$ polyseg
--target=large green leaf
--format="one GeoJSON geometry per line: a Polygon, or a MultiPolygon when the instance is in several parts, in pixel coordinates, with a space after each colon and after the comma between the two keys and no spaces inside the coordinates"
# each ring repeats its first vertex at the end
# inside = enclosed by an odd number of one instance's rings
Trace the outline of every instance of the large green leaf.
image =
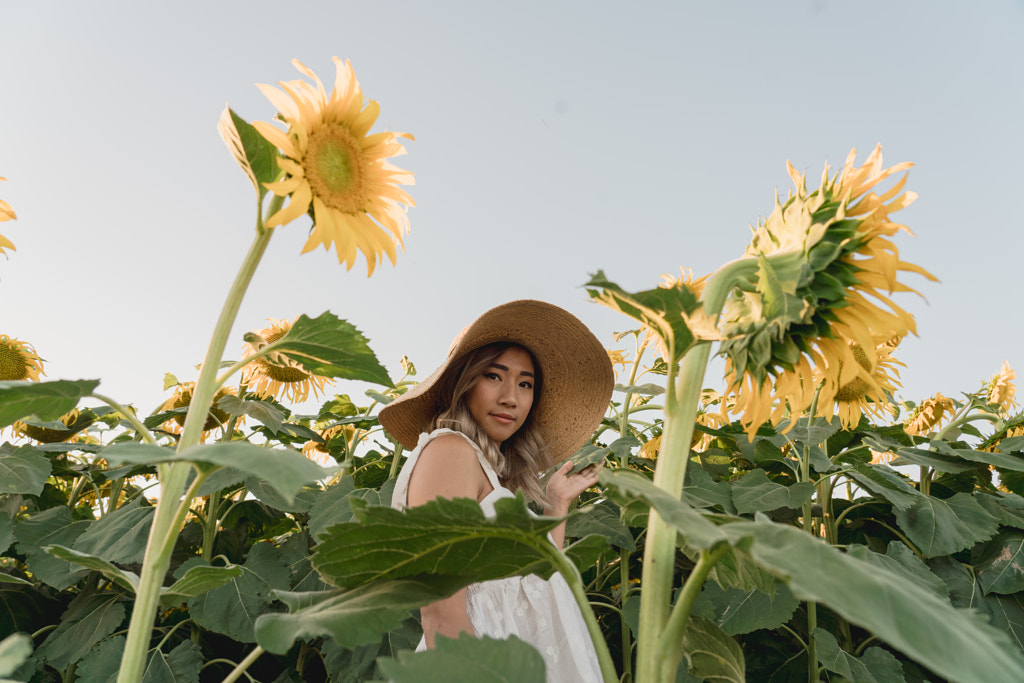
{"type": "Polygon", "coordinates": [[[190,640],[184,640],[166,655],[158,648],[150,651],[142,679],[142,683],[199,683],[199,675],[205,659],[199,646],[190,640]]]}
{"type": "Polygon", "coordinates": [[[155,508],[149,505],[141,506],[142,496],[105,515],[93,523],[89,527],[75,542],[73,547],[80,552],[100,557],[108,561],[129,564],[142,562],[144,556],[152,519],[155,508]]]}
{"type": "Polygon", "coordinates": [[[391,683],[451,683],[455,681],[472,681],[476,683],[545,683],[545,666],[541,655],[532,647],[514,636],[506,640],[497,640],[489,638],[475,638],[463,633],[458,639],[438,638],[436,649],[420,652],[399,652],[395,660],[379,660],[379,667],[391,683]]]}
{"type": "MultiPolygon", "coordinates": [[[[202,653],[198,645],[189,640],[184,640],[167,655],[157,648],[149,651],[141,683],[198,683],[203,661],[202,653]]],[[[119,635],[107,639],[92,649],[82,661],[77,669],[78,679],[90,683],[115,683],[118,675],[126,641],[124,636],[119,635]]]]}
{"type": "Polygon", "coordinates": [[[252,183],[261,202],[267,191],[264,184],[275,180],[281,172],[277,162],[278,150],[268,141],[250,124],[240,117],[228,107],[225,108],[218,123],[218,130],[230,152],[252,183]]]}
{"type": "Polygon", "coordinates": [[[988,616],[991,625],[1007,635],[1018,649],[1024,651],[1024,598],[1021,594],[1005,595],[993,594],[985,596],[974,571],[950,557],[939,557],[928,562],[931,570],[943,580],[948,587],[952,604],[959,608],[976,610],[988,616]]]}
{"type": "Polygon", "coordinates": [[[706,471],[699,467],[690,467],[687,471],[687,475],[683,490],[683,499],[695,507],[702,508],[717,506],[727,513],[734,515],[736,511],[732,501],[732,491],[728,483],[723,481],[719,482],[714,481],[706,471]]]}
{"type": "Polygon", "coordinates": [[[16,494],[39,495],[51,470],[50,460],[33,447],[26,445],[19,448],[9,455],[0,455],[0,494],[16,494]]]}
{"type": "Polygon", "coordinates": [[[945,441],[934,441],[930,444],[934,450],[952,458],[959,458],[971,462],[989,465],[1012,471],[1024,472],[1024,457],[996,452],[977,451],[969,448],[954,448],[945,441]]]}
{"type": "Polygon", "coordinates": [[[889,542],[886,554],[880,554],[863,545],[851,544],[847,546],[847,554],[858,559],[884,568],[889,571],[903,575],[907,579],[927,588],[943,599],[948,599],[948,588],[944,582],[929,569],[927,565],[910,550],[904,543],[897,541],[889,542]]]}
{"type": "Polygon", "coordinates": [[[895,517],[901,529],[926,558],[952,554],[990,538],[997,532],[998,520],[986,511],[970,493],[959,493],[946,500],[924,495],[908,508],[895,510],[895,517]]]}
{"type": "Polygon", "coordinates": [[[689,672],[696,677],[710,683],[746,683],[746,673],[743,653],[738,643],[715,624],[703,618],[692,616],[688,622],[683,637],[682,647],[689,664],[689,672]]]}
{"type": "Polygon", "coordinates": [[[703,593],[715,607],[716,622],[726,634],[731,636],[748,633],[761,629],[776,629],[787,623],[792,617],[799,603],[784,584],[778,584],[772,596],[758,589],[746,591],[734,588],[724,590],[713,582],[706,582],[703,593]]]}
{"type": "Polygon", "coordinates": [[[733,504],[740,514],[752,514],[756,512],[766,512],[782,508],[800,508],[803,504],[814,492],[814,484],[810,482],[798,482],[787,486],[771,481],[763,469],[756,469],[748,472],[731,484],[733,504]]]}
{"type": "Polygon", "coordinates": [[[418,618],[409,617],[400,628],[388,632],[376,643],[351,649],[342,647],[332,640],[325,640],[320,648],[330,680],[336,683],[358,683],[383,680],[383,675],[376,671],[378,656],[389,660],[395,657],[399,651],[410,651],[415,649],[422,635],[418,618]]]}
{"type": "Polygon", "coordinates": [[[817,647],[817,659],[827,670],[839,674],[849,680],[864,683],[887,683],[904,680],[902,668],[898,660],[890,653],[880,648],[870,648],[863,658],[858,658],[842,650],[834,636],[824,629],[818,628],[814,631],[817,647]]]}
{"type": "Polygon", "coordinates": [[[852,623],[866,629],[940,675],[955,681],[985,681],[989,683],[1017,683],[1024,678],[1024,656],[1012,646],[1005,634],[993,628],[970,612],[956,609],[933,592],[898,575],[845,554],[798,529],[784,525],[761,522],[740,522],[722,527],[733,543],[743,546],[754,560],[786,582],[796,597],[824,604],[852,623]]]}
{"type": "Polygon", "coordinates": [[[0,512],[0,554],[4,554],[14,540],[14,523],[12,518],[5,513],[0,512]]]}
{"type": "Polygon", "coordinates": [[[120,601],[120,595],[82,593],[72,600],[65,613],[61,616],[60,623],[56,630],[52,631],[40,646],[37,652],[56,668],[62,670],[85,656],[94,645],[115,631],[125,618],[125,607],[120,601]]]}
{"type": "Polygon", "coordinates": [[[343,588],[355,587],[380,578],[400,578],[425,574],[458,576],[479,581],[536,573],[546,578],[555,571],[554,554],[559,553],[545,535],[559,523],[558,519],[532,516],[521,495],[496,501],[495,519],[486,519],[477,501],[469,499],[438,499],[402,512],[384,507],[372,507],[357,498],[352,504],[359,521],[332,526],[323,534],[312,559],[313,565],[328,582],[343,588]]]}
{"type": "Polygon", "coordinates": [[[15,525],[15,535],[18,551],[26,556],[26,566],[40,580],[60,590],[70,587],[86,574],[87,570],[81,569],[76,565],[60,559],[46,552],[45,547],[51,545],[59,545],[71,547],[77,539],[87,528],[91,522],[87,521],[74,521],[67,507],[61,506],[46,510],[21,521],[15,525]]]}
{"type": "Polygon", "coordinates": [[[636,500],[656,509],[663,520],[675,527],[679,534],[685,538],[687,544],[698,550],[707,549],[727,539],[725,535],[699,511],[657,487],[648,479],[640,474],[631,470],[621,469],[617,470],[601,470],[599,482],[609,489],[608,494],[621,505],[636,500]]]}
{"type": "Polygon", "coordinates": [[[264,614],[256,620],[256,641],[269,652],[282,655],[289,650],[296,640],[331,637],[340,645],[349,648],[379,642],[382,633],[400,627],[414,609],[446,597],[468,584],[463,581],[441,576],[425,576],[420,579],[387,580],[368,584],[352,589],[305,593],[274,591],[274,596],[288,606],[289,612],[264,614]]]}
{"type": "Polygon", "coordinates": [[[0,676],[11,676],[32,653],[33,645],[32,639],[29,635],[22,633],[14,633],[0,641],[0,676]]]}
{"type": "Polygon", "coordinates": [[[255,642],[254,622],[260,614],[270,611],[273,600],[271,596],[271,590],[286,590],[290,587],[288,569],[271,543],[257,543],[251,548],[239,575],[223,586],[196,596],[188,600],[188,609],[193,620],[202,627],[226,635],[239,642],[255,642]]]}
{"type": "Polygon", "coordinates": [[[610,501],[605,500],[597,503],[585,505],[572,512],[567,520],[566,537],[581,538],[591,535],[596,535],[600,536],[616,547],[630,551],[636,550],[636,545],[633,537],[629,529],[621,520],[619,509],[615,504],[610,501]]]}
{"type": "Polygon", "coordinates": [[[163,462],[191,462],[217,467],[229,467],[242,473],[260,478],[271,487],[289,503],[293,502],[297,493],[307,484],[326,478],[333,473],[334,468],[323,468],[294,451],[286,449],[271,449],[240,441],[195,446],[180,452],[157,446],[138,443],[115,444],[104,450],[103,455],[111,465],[129,464],[154,465],[163,462]]]}
{"type": "Polygon", "coordinates": [[[893,464],[914,464],[932,468],[937,471],[957,474],[975,469],[976,465],[965,462],[959,458],[920,448],[901,448],[896,452],[899,457],[893,464]]]}
{"type": "Polygon", "coordinates": [[[890,467],[883,465],[860,464],[856,466],[855,471],[848,472],[851,478],[870,492],[886,500],[899,509],[908,509],[912,507],[924,496],[901,475],[890,467]]]}
{"type": "MultiPolygon", "coordinates": [[[[305,372],[325,377],[335,377],[373,382],[385,386],[393,385],[386,370],[380,363],[369,346],[368,341],[352,324],[338,318],[329,312],[325,312],[315,319],[302,314],[282,337],[263,348],[276,363],[283,358],[299,366],[305,372]]],[[[262,343],[262,338],[246,335],[246,341],[262,343]]]]}
{"type": "Polygon", "coordinates": [[[59,545],[47,545],[45,550],[59,559],[76,564],[91,570],[99,572],[115,584],[133,593],[137,590],[139,579],[137,574],[119,568],[102,558],[59,545]]]}
{"type": "Polygon", "coordinates": [[[736,588],[745,593],[754,590],[758,590],[768,595],[773,596],[779,584],[775,576],[753,562],[748,554],[737,548],[730,548],[712,568],[708,576],[724,589],[736,588]]]}
{"type": "Polygon", "coordinates": [[[65,413],[75,408],[81,398],[91,395],[100,380],[58,380],[46,382],[18,381],[0,381],[0,428],[6,427],[23,418],[33,416],[40,420],[56,420],[65,413]]]}
{"type": "Polygon", "coordinates": [[[618,285],[608,280],[602,271],[597,271],[584,286],[591,298],[640,322],[656,332],[674,356],[671,360],[676,363],[694,342],[694,335],[687,326],[686,315],[700,308],[701,304],[687,287],[657,288],[633,293],[627,292],[618,285]]]}
{"type": "Polygon", "coordinates": [[[1024,533],[1009,530],[1001,533],[983,547],[973,562],[979,582],[985,593],[1012,594],[1024,590],[1024,533]]]}

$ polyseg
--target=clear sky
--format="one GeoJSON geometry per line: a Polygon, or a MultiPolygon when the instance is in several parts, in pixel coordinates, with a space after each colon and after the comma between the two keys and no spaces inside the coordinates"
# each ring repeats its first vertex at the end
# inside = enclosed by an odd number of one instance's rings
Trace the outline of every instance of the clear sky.
{"type": "Polygon", "coordinates": [[[1011,0],[970,3],[943,0],[648,2],[463,1],[399,2],[17,2],[0,2],[0,177],[0,194],[19,215],[0,227],[18,250],[0,261],[0,332],[31,342],[46,360],[47,378],[101,378],[101,391],[148,413],[164,398],[163,373],[193,380],[230,282],[253,236],[253,189],[219,140],[216,123],[226,102],[247,120],[269,120],[275,111],[254,85],[300,77],[289,62],[296,57],[331,83],[333,54],[351,60],[366,95],[382,105],[378,127],[416,135],[398,164],[417,173],[405,252],[367,279],[362,261],[348,272],[323,250],[300,256],[309,220],[277,230],[241,310],[227,357],[239,356],[243,333],[273,319],[331,311],[359,326],[394,376],[405,353],[426,373],[441,362],[454,333],[487,308],[514,298],[543,298],[576,313],[611,347],[613,331],[633,328],[628,319],[590,303],[581,285],[599,268],[628,289],[646,289],[685,266],[702,275],[743,253],[750,224],[771,211],[775,189],[787,192],[786,159],[816,182],[825,161],[839,167],[852,146],[862,159],[881,142],[887,164],[914,161],[908,185],[921,199],[897,216],[917,234],[896,239],[903,258],[931,270],[942,283],[907,278],[925,297],[903,296],[900,302],[918,317],[918,334],[900,347],[904,399],[974,390],[1005,361],[1024,373],[1019,287],[1024,243],[1020,205],[1024,154],[1024,2],[1011,0]]]}

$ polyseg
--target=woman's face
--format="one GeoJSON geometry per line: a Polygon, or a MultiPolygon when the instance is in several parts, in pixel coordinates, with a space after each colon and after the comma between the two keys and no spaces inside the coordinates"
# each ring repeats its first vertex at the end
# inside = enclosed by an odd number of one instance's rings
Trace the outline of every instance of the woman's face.
{"type": "Polygon", "coordinates": [[[494,441],[499,445],[514,434],[526,421],[534,400],[535,370],[530,354],[522,347],[510,347],[483,370],[478,381],[465,395],[465,403],[477,425],[494,441]]]}

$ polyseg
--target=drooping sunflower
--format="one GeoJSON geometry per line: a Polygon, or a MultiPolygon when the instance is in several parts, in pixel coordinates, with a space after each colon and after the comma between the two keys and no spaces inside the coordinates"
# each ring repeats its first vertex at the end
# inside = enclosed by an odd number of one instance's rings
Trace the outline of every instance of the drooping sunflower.
{"type": "Polygon", "coordinates": [[[328,94],[316,74],[295,59],[292,63],[300,72],[314,81],[316,86],[302,80],[279,82],[280,89],[262,83],[258,86],[279,111],[276,118],[288,126],[285,132],[267,122],[254,122],[255,128],[284,154],[277,162],[287,177],[265,186],[280,197],[291,196],[287,206],[268,218],[266,227],[283,225],[311,211],[314,224],[303,254],[322,244],[326,251],[333,244],[340,263],[346,263],[349,270],[354,265],[358,249],[365,255],[370,276],[384,253],[395,264],[396,251],[409,227],[406,209],[415,204],[411,197],[397,185],[414,185],[414,175],[389,163],[386,159],[406,153],[399,138],[414,139],[407,133],[382,132],[368,135],[379,113],[379,105],[371,100],[364,105],[363,95],[350,63],[334,57],[336,76],[333,90],[328,94]]]}
{"type": "MultiPolygon", "coordinates": [[[[16,219],[16,215],[10,204],[3,200],[0,200],[0,222],[3,222],[16,219]]],[[[4,254],[4,249],[16,250],[14,246],[7,238],[0,234],[0,254],[4,254]]],[[[0,177],[0,181],[6,181],[6,178],[0,177]]]]}
{"type": "Polygon", "coordinates": [[[906,367],[903,363],[891,355],[901,340],[898,336],[876,343],[873,355],[855,343],[851,343],[851,350],[859,369],[855,377],[845,384],[839,386],[837,378],[844,374],[841,369],[834,372],[817,371],[815,376],[819,379],[822,389],[819,398],[817,416],[830,417],[837,413],[844,428],[853,428],[859,423],[862,411],[881,419],[892,413],[891,397],[900,385],[897,366],[906,367]]]}
{"type": "Polygon", "coordinates": [[[33,439],[41,443],[54,443],[65,442],[71,439],[95,422],[98,418],[93,411],[86,408],[81,410],[75,409],[61,416],[58,420],[64,427],[63,429],[55,427],[47,427],[26,423],[22,421],[15,421],[12,426],[15,432],[33,439]]]}
{"type": "Polygon", "coordinates": [[[904,422],[904,429],[906,433],[914,436],[927,434],[938,427],[944,420],[952,416],[956,411],[956,405],[954,401],[940,393],[937,393],[932,397],[923,401],[910,412],[904,422]]]}
{"type": "MultiPolygon", "coordinates": [[[[204,434],[226,424],[230,417],[229,413],[217,407],[217,402],[229,395],[237,395],[237,390],[233,387],[223,387],[215,393],[211,407],[203,427],[204,434]]],[[[157,412],[163,412],[188,407],[191,403],[195,382],[185,382],[176,386],[173,395],[162,404],[157,412]]],[[[162,424],[164,430],[172,433],[179,434],[184,426],[186,418],[185,413],[174,416],[162,424]]]]}
{"type": "Polygon", "coordinates": [[[720,350],[725,355],[730,392],[736,396],[735,409],[750,433],[767,420],[777,423],[785,414],[802,414],[808,409],[820,383],[825,382],[820,400],[831,401],[839,390],[867,374],[853,351],[859,347],[873,368],[877,366],[875,354],[878,339],[915,333],[914,317],[890,298],[894,292],[917,292],[899,280],[900,273],[917,273],[931,280],[937,279],[919,266],[901,260],[891,237],[907,228],[890,220],[890,215],[917,199],[914,192],[903,192],[906,175],[881,195],[871,190],[885,179],[912,166],[908,162],[884,169],[879,145],[861,167],[854,166],[856,150],[852,150],[842,170],[830,179],[827,164],[819,188],[808,193],[804,176],[787,163],[795,189],[784,203],[777,200],[773,211],[756,229],[745,254],[757,273],[737,282],[721,316],[721,328],[726,339],[720,350]]]}
{"type": "Polygon", "coordinates": [[[344,440],[346,444],[350,443],[355,433],[355,427],[350,424],[332,426],[318,432],[323,442],[312,440],[308,441],[302,448],[303,455],[309,459],[313,460],[324,466],[329,465],[332,457],[331,450],[331,440],[344,440]]]}
{"type": "Polygon", "coordinates": [[[1009,365],[1007,361],[1003,361],[1001,369],[996,373],[992,377],[983,387],[988,402],[999,405],[1004,414],[1008,414],[1018,407],[1015,397],[1016,389],[1014,382],[1016,378],[1016,373],[1009,365]]]}
{"type": "Polygon", "coordinates": [[[37,355],[32,345],[0,333],[0,381],[21,380],[39,381],[41,375],[45,375],[42,359],[37,355]]]}
{"type": "MultiPolygon", "coordinates": [[[[271,358],[260,356],[247,366],[243,374],[243,383],[247,385],[250,392],[261,397],[271,396],[297,403],[307,401],[311,389],[315,398],[319,399],[327,384],[333,384],[334,379],[308,373],[298,366],[279,356],[271,358]]],[[[265,344],[246,342],[243,346],[243,357],[247,358],[255,354],[262,346],[277,341],[291,329],[293,321],[268,319],[270,326],[254,333],[263,340],[265,344]]]]}

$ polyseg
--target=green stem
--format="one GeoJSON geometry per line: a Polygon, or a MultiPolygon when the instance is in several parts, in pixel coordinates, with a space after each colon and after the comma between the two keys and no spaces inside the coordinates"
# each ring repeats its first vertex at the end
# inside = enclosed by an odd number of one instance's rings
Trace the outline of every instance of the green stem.
{"type": "Polygon", "coordinates": [[[113,399],[93,392],[92,397],[97,399],[111,407],[124,419],[131,424],[143,440],[152,445],[157,445],[156,441],[149,429],[137,418],[133,412],[113,399]]]}
{"type": "Polygon", "coordinates": [[[807,609],[808,638],[807,642],[808,664],[808,679],[809,683],[819,681],[818,668],[818,664],[816,652],[816,639],[814,632],[817,626],[816,602],[812,601],[806,603],[807,609]]]}
{"type": "MultiPolygon", "coordinates": [[[[161,494],[153,519],[119,673],[116,683],[140,683],[159,600],[159,591],[169,566],[171,555],[180,530],[180,521],[190,506],[190,499],[181,500],[191,465],[185,462],[162,464],[157,468],[161,486],[161,494]]],[[[265,229],[260,221],[257,226],[256,235],[230,290],[215,328],[195,386],[177,452],[182,452],[199,443],[215,391],[216,374],[229,336],[245,293],[273,233],[273,229],[265,229]]],[[[283,197],[273,196],[268,215],[273,215],[283,202],[283,197]]]]}
{"type": "MultiPolygon", "coordinates": [[[[656,644],[668,619],[674,573],[677,530],[663,521],[655,509],[650,509],[645,546],[638,639],[637,668],[637,680],[648,682],[671,680],[661,678],[658,673],[661,669],[656,644]]],[[[678,378],[673,378],[673,366],[669,364],[669,384],[666,396],[665,425],[653,483],[677,498],[681,495],[703,380],[710,354],[710,343],[704,342],[689,351],[682,362],[678,378]]]]}
{"type": "Polygon", "coordinates": [[[251,653],[244,659],[223,679],[222,683],[232,683],[238,680],[241,676],[265,651],[261,646],[257,645],[251,653]]]}
{"type": "Polygon", "coordinates": [[[616,683],[619,679],[608,647],[587,596],[580,573],[571,560],[560,550],[553,545],[548,544],[552,550],[548,555],[569,586],[579,606],[598,657],[599,664],[605,683],[616,683]]]}
{"type": "Polygon", "coordinates": [[[659,638],[656,647],[657,655],[662,667],[660,674],[662,680],[674,680],[682,655],[682,643],[686,625],[695,602],[711,569],[732,548],[724,543],[711,551],[701,551],[697,564],[686,580],[672,610],[665,628],[659,638]]]}

